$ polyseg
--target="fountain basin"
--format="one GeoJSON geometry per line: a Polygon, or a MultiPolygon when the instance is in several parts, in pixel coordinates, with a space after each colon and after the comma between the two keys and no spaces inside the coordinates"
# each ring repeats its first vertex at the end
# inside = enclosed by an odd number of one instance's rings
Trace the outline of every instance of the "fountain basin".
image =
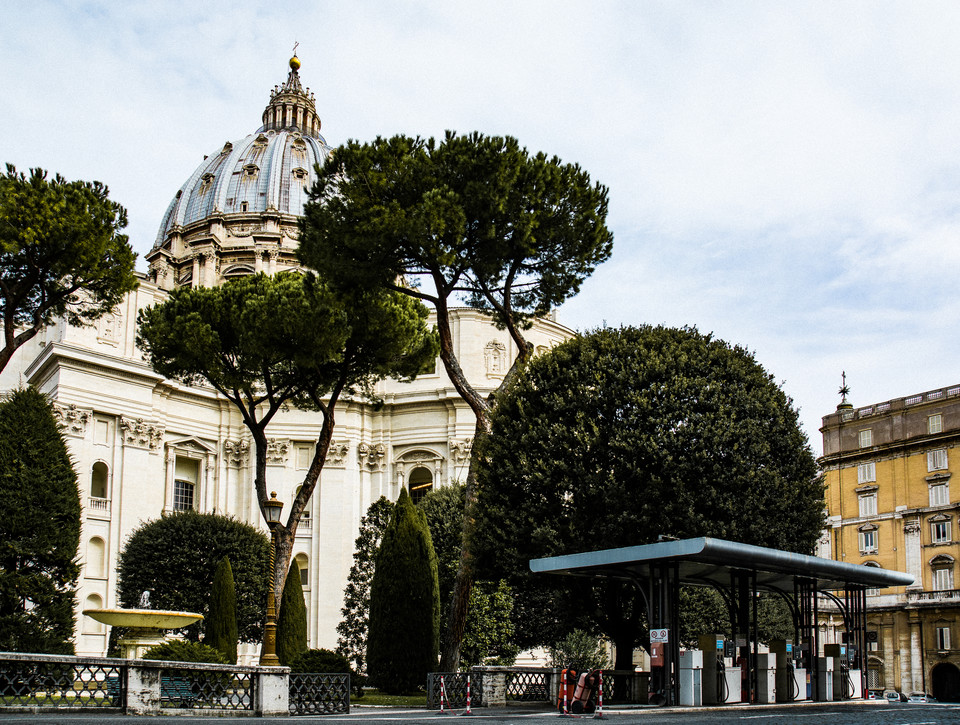
{"type": "Polygon", "coordinates": [[[113,626],[153,629],[176,629],[188,626],[204,618],[201,614],[188,612],[138,609],[83,609],[83,614],[89,616],[99,622],[113,626]]]}

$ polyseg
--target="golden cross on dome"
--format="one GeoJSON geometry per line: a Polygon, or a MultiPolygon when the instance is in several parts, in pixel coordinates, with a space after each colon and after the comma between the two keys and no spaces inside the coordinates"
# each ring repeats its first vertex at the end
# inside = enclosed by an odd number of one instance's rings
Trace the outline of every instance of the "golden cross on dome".
{"type": "Polygon", "coordinates": [[[296,55],[296,51],[299,44],[298,40],[297,42],[296,40],[293,47],[293,52],[294,56],[296,55]]]}

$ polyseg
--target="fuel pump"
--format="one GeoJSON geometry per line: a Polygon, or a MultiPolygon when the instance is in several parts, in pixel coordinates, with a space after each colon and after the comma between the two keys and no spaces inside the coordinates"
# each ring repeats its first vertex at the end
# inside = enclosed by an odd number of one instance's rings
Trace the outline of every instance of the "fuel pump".
{"type": "Polygon", "coordinates": [[[732,665],[734,651],[733,644],[720,635],[702,635],[699,639],[699,648],[702,652],[703,669],[702,674],[702,699],[704,704],[720,704],[739,701],[741,692],[740,685],[740,668],[732,665]]]}

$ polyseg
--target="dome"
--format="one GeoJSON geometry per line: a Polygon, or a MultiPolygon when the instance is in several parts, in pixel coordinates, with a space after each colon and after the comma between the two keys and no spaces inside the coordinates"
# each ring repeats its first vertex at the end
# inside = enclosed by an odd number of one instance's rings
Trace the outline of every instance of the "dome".
{"type": "Polygon", "coordinates": [[[308,192],[316,179],[314,164],[322,164],[329,149],[322,137],[309,135],[296,130],[261,130],[236,142],[227,142],[222,148],[207,156],[176,194],[163,218],[155,244],[160,247],[174,226],[184,228],[215,215],[247,214],[271,211],[301,217],[308,192]]]}
{"type": "Polygon", "coordinates": [[[330,149],[319,132],[321,125],[312,93],[301,86],[298,70],[301,62],[293,56],[286,82],[271,91],[269,102],[262,115],[262,127],[238,141],[229,141],[207,156],[176,193],[161,222],[155,244],[146,257],[152,278],[164,288],[218,284],[224,277],[294,267],[298,220],[316,178],[315,166],[324,162],[330,149]]]}

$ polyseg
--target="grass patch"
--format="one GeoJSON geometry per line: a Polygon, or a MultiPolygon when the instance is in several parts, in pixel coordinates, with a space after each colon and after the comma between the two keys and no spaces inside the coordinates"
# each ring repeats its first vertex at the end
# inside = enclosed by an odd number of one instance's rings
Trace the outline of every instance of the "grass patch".
{"type": "Polygon", "coordinates": [[[383,693],[375,689],[369,689],[364,692],[363,698],[351,698],[351,707],[368,705],[381,706],[408,707],[418,707],[425,708],[427,705],[427,698],[425,692],[409,695],[391,695],[383,693]]]}

